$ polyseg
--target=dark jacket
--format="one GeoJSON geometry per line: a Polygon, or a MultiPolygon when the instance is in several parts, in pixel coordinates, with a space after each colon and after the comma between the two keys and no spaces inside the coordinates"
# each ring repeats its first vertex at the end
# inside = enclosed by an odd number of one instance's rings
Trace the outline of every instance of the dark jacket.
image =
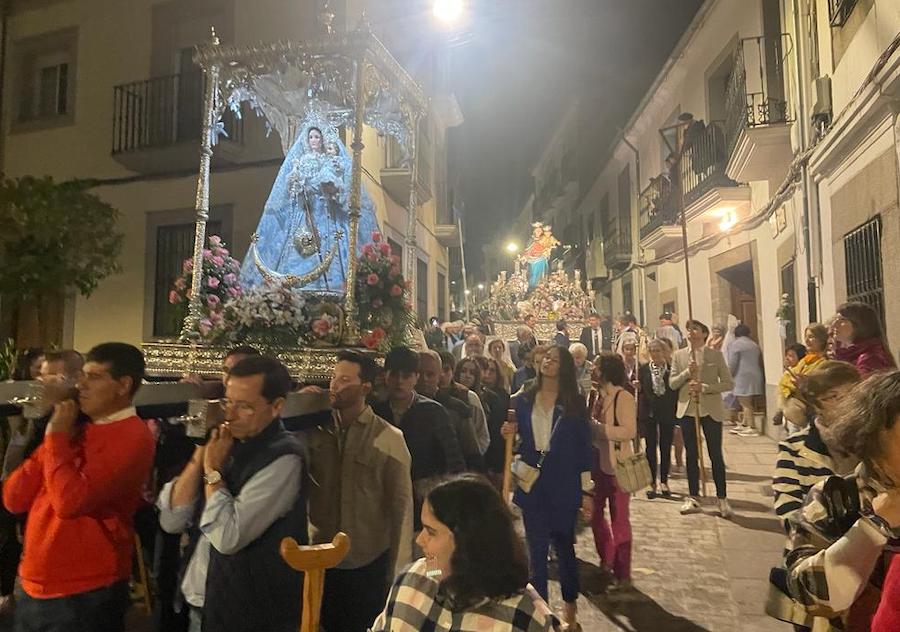
{"type": "MultiPolygon", "coordinates": [[[[574,525],[574,520],[582,499],[582,472],[591,472],[593,460],[592,438],[586,410],[579,416],[563,416],[562,406],[556,406],[553,419],[553,427],[563,424],[552,433],[549,450],[545,455],[539,477],[528,494],[517,486],[514,496],[515,503],[525,511],[540,511],[551,517],[553,524],[564,530],[574,525]]],[[[541,456],[535,448],[531,420],[533,404],[524,396],[517,400],[516,414],[520,439],[519,454],[528,465],[536,466],[541,456]]]]}
{"type": "Polygon", "coordinates": [[[604,329],[603,322],[598,326],[598,340],[600,347],[597,349],[594,348],[592,328],[589,326],[583,328],[579,337],[579,341],[587,347],[588,351],[588,359],[592,360],[603,351],[611,349],[611,340],[609,328],[604,329]]]}
{"type": "Polygon", "coordinates": [[[653,390],[652,377],[649,363],[640,365],[638,372],[638,378],[640,386],[640,392],[638,400],[638,419],[642,424],[652,419],[657,422],[674,422],[676,418],[676,412],[678,397],[678,391],[671,389],[669,382],[669,378],[671,367],[667,365],[662,377],[665,388],[664,394],[660,396],[656,395],[653,390]]]}
{"type": "Polygon", "coordinates": [[[503,424],[506,420],[510,399],[510,395],[501,389],[495,389],[485,388],[484,394],[490,397],[485,397],[490,403],[486,408],[487,421],[490,438],[490,443],[484,458],[485,466],[489,471],[502,473],[505,459],[505,440],[500,431],[503,424]]]}
{"type": "MultiPolygon", "coordinates": [[[[308,544],[307,503],[304,484],[292,509],[276,521],[258,538],[234,554],[224,555],[211,546],[205,597],[203,628],[204,632],[246,632],[261,630],[276,632],[296,630],[299,624],[302,575],[288,566],[280,556],[281,539],[292,537],[302,545],[308,544]]],[[[284,428],[280,420],[276,420],[259,434],[233,447],[231,463],[223,477],[232,496],[237,496],[245,484],[257,473],[282,456],[293,454],[305,457],[304,445],[284,428]]]]}
{"type": "Polygon", "coordinates": [[[439,389],[433,399],[442,405],[446,410],[468,470],[473,471],[484,471],[484,460],[478,448],[473,426],[471,421],[472,411],[468,403],[455,396],[449,389],[439,389]]]}

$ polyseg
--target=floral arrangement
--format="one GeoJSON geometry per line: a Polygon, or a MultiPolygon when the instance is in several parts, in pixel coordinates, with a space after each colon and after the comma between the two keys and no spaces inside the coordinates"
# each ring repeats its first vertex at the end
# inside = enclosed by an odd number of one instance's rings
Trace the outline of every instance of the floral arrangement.
{"type": "Polygon", "coordinates": [[[201,322],[201,334],[207,335],[216,342],[233,344],[240,343],[256,343],[265,348],[291,346],[296,345],[301,338],[301,334],[308,321],[305,311],[306,301],[300,293],[292,291],[288,286],[276,281],[266,281],[260,285],[252,288],[227,303],[223,309],[221,317],[211,330],[204,331],[201,322]]]}
{"type": "Polygon", "coordinates": [[[407,328],[414,323],[414,316],[406,292],[409,285],[402,275],[400,257],[392,253],[390,245],[383,241],[381,234],[376,231],[371,234],[372,242],[364,245],[358,261],[356,288],[358,314],[363,344],[370,349],[386,350],[406,342],[407,328]]]}
{"type": "Polygon", "coordinates": [[[486,310],[497,320],[519,320],[528,313],[533,314],[540,320],[552,320],[563,319],[576,322],[583,320],[590,305],[590,297],[584,293],[578,284],[570,280],[564,271],[556,271],[542,279],[537,286],[528,293],[524,273],[514,275],[508,280],[493,284],[491,297],[476,307],[476,311],[486,310]]]}
{"type": "MultiPolygon", "coordinates": [[[[200,323],[200,334],[206,336],[215,330],[221,329],[225,324],[224,320],[225,304],[243,295],[238,279],[240,263],[232,257],[219,236],[211,235],[208,239],[208,248],[203,250],[202,267],[202,284],[200,290],[200,299],[203,316],[200,323]]],[[[193,258],[186,258],[183,263],[181,275],[175,281],[168,297],[171,304],[188,306],[192,295],[193,258]]]]}

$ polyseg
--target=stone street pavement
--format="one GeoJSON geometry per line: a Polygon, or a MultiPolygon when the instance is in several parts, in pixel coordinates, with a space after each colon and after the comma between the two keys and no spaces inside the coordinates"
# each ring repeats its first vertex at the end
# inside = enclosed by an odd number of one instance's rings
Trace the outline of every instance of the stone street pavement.
{"type": "MultiPolygon", "coordinates": [[[[589,527],[585,526],[578,535],[576,551],[579,560],[582,589],[578,602],[580,620],[586,632],[691,632],[704,630],[736,632],[790,632],[790,626],[767,617],[763,611],[770,566],[778,565],[784,541],[781,528],[773,513],[770,486],[777,448],[773,440],[763,437],[743,438],[727,433],[724,443],[728,490],[735,515],[729,522],[718,517],[715,505],[715,489],[709,472],[708,497],[703,503],[704,513],[686,516],[679,515],[680,500],[647,499],[643,492],[631,499],[631,519],[633,530],[633,591],[614,597],[601,595],[608,578],[599,569],[599,560],[589,527]]],[[[669,480],[674,495],[687,493],[687,482],[682,473],[669,480]]],[[[561,601],[558,583],[551,582],[551,602],[557,611],[561,601]]]]}

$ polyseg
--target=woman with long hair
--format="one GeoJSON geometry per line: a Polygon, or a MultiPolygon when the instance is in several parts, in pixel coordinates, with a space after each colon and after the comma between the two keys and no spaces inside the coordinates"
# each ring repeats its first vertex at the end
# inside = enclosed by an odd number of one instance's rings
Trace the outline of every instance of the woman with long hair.
{"type": "Polygon", "coordinates": [[[457,362],[454,372],[454,381],[464,386],[477,394],[480,392],[482,375],[481,366],[475,361],[474,357],[466,357],[457,362]]]}
{"type": "Polygon", "coordinates": [[[439,484],[426,495],[421,512],[423,529],[415,539],[425,555],[401,572],[392,585],[384,610],[372,625],[372,632],[450,629],[445,625],[452,619],[453,629],[468,632],[490,629],[495,632],[548,632],[552,629],[553,617],[547,605],[528,583],[528,562],[523,544],[515,529],[512,515],[503,499],[485,479],[476,475],[465,474],[439,484]]]}
{"type": "Polygon", "coordinates": [[[515,365],[513,364],[507,344],[502,338],[494,338],[488,342],[488,355],[496,361],[502,372],[503,378],[507,385],[511,384],[512,377],[516,369],[515,365]]]}
{"type": "Polygon", "coordinates": [[[484,456],[484,461],[488,476],[500,489],[502,485],[502,478],[505,459],[505,442],[501,432],[502,425],[506,421],[510,398],[508,387],[498,361],[493,358],[480,356],[473,359],[478,363],[481,368],[482,383],[479,394],[484,405],[490,441],[484,456]]]}
{"type": "Polygon", "coordinates": [[[833,474],[845,475],[851,472],[857,461],[846,453],[845,449],[836,443],[832,430],[837,404],[846,398],[851,388],[862,379],[856,367],[846,362],[826,360],[817,365],[814,369],[798,377],[796,398],[802,401],[815,416],[809,425],[780,443],[773,485],[776,514],[782,519],[786,528],[789,517],[800,509],[805,495],[813,485],[833,474]]]}
{"type": "Polygon", "coordinates": [[[670,387],[668,382],[671,366],[668,357],[668,348],[671,343],[668,339],[654,339],[648,342],[650,361],[639,367],[639,416],[646,443],[646,454],[653,479],[650,490],[646,493],[649,498],[655,497],[658,489],[665,498],[671,496],[668,483],[674,434],[677,423],[676,411],[677,407],[678,393],[670,387]],[[657,472],[659,476],[659,488],[657,488],[657,472]]]}
{"type": "Polygon", "coordinates": [[[630,587],[631,578],[631,544],[632,536],[629,517],[629,493],[622,491],[618,486],[615,475],[615,467],[620,457],[634,454],[632,442],[637,433],[635,397],[625,388],[627,383],[626,368],[621,357],[615,353],[604,352],[596,359],[594,374],[598,387],[598,396],[592,412],[592,431],[596,453],[593,472],[594,483],[592,525],[596,546],[602,565],[610,571],[615,580],[609,587],[614,590],[630,587]],[[610,518],[609,523],[604,514],[607,504],[610,518]]]}
{"type": "Polygon", "coordinates": [[[540,595],[547,599],[548,579],[547,556],[551,541],[557,555],[559,575],[564,606],[563,610],[564,630],[578,631],[576,600],[579,590],[574,544],[576,520],[580,506],[590,511],[589,499],[583,496],[591,492],[591,435],[584,398],[581,394],[575,376],[575,363],[567,349],[560,347],[551,347],[544,356],[534,384],[516,400],[516,422],[503,424],[503,435],[519,433],[520,439],[519,457],[526,467],[537,469],[538,476],[528,491],[524,489],[522,480],[518,481],[513,500],[521,509],[531,563],[531,580],[540,595]]]}
{"type": "Polygon", "coordinates": [[[887,342],[879,316],[871,306],[860,302],[847,302],[838,307],[837,312],[831,323],[829,330],[832,347],[830,357],[854,364],[864,377],[873,372],[894,368],[896,364],[887,342]]]}

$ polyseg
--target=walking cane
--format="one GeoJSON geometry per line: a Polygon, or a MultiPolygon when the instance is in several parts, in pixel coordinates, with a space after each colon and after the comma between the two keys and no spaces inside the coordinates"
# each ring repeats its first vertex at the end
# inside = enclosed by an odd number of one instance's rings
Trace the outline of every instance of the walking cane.
{"type": "MultiPolygon", "coordinates": [[[[707,476],[705,468],[705,460],[703,454],[703,442],[701,434],[700,405],[700,394],[696,393],[691,396],[695,406],[694,423],[695,421],[695,431],[698,455],[698,464],[700,472],[701,486],[701,495],[706,498],[707,492],[707,476]]],[[[691,355],[699,370],[699,365],[696,361],[695,351],[691,348],[691,355]]],[[[695,376],[691,375],[692,380],[697,379],[699,375],[695,376]]]]}
{"type": "Polygon", "coordinates": [[[305,574],[302,596],[302,614],[299,632],[318,632],[323,591],[325,570],[338,565],[350,550],[350,538],[344,532],[338,532],[330,544],[300,546],[293,538],[287,537],[282,540],[280,550],[281,556],[290,567],[305,574]]]}
{"type": "MultiPolygon", "coordinates": [[[[511,434],[504,437],[505,443],[505,450],[503,476],[502,489],[502,495],[504,502],[509,502],[511,489],[511,468],[513,457],[514,435],[511,434]]],[[[508,409],[507,422],[512,423],[516,422],[515,409],[508,409]]]]}

